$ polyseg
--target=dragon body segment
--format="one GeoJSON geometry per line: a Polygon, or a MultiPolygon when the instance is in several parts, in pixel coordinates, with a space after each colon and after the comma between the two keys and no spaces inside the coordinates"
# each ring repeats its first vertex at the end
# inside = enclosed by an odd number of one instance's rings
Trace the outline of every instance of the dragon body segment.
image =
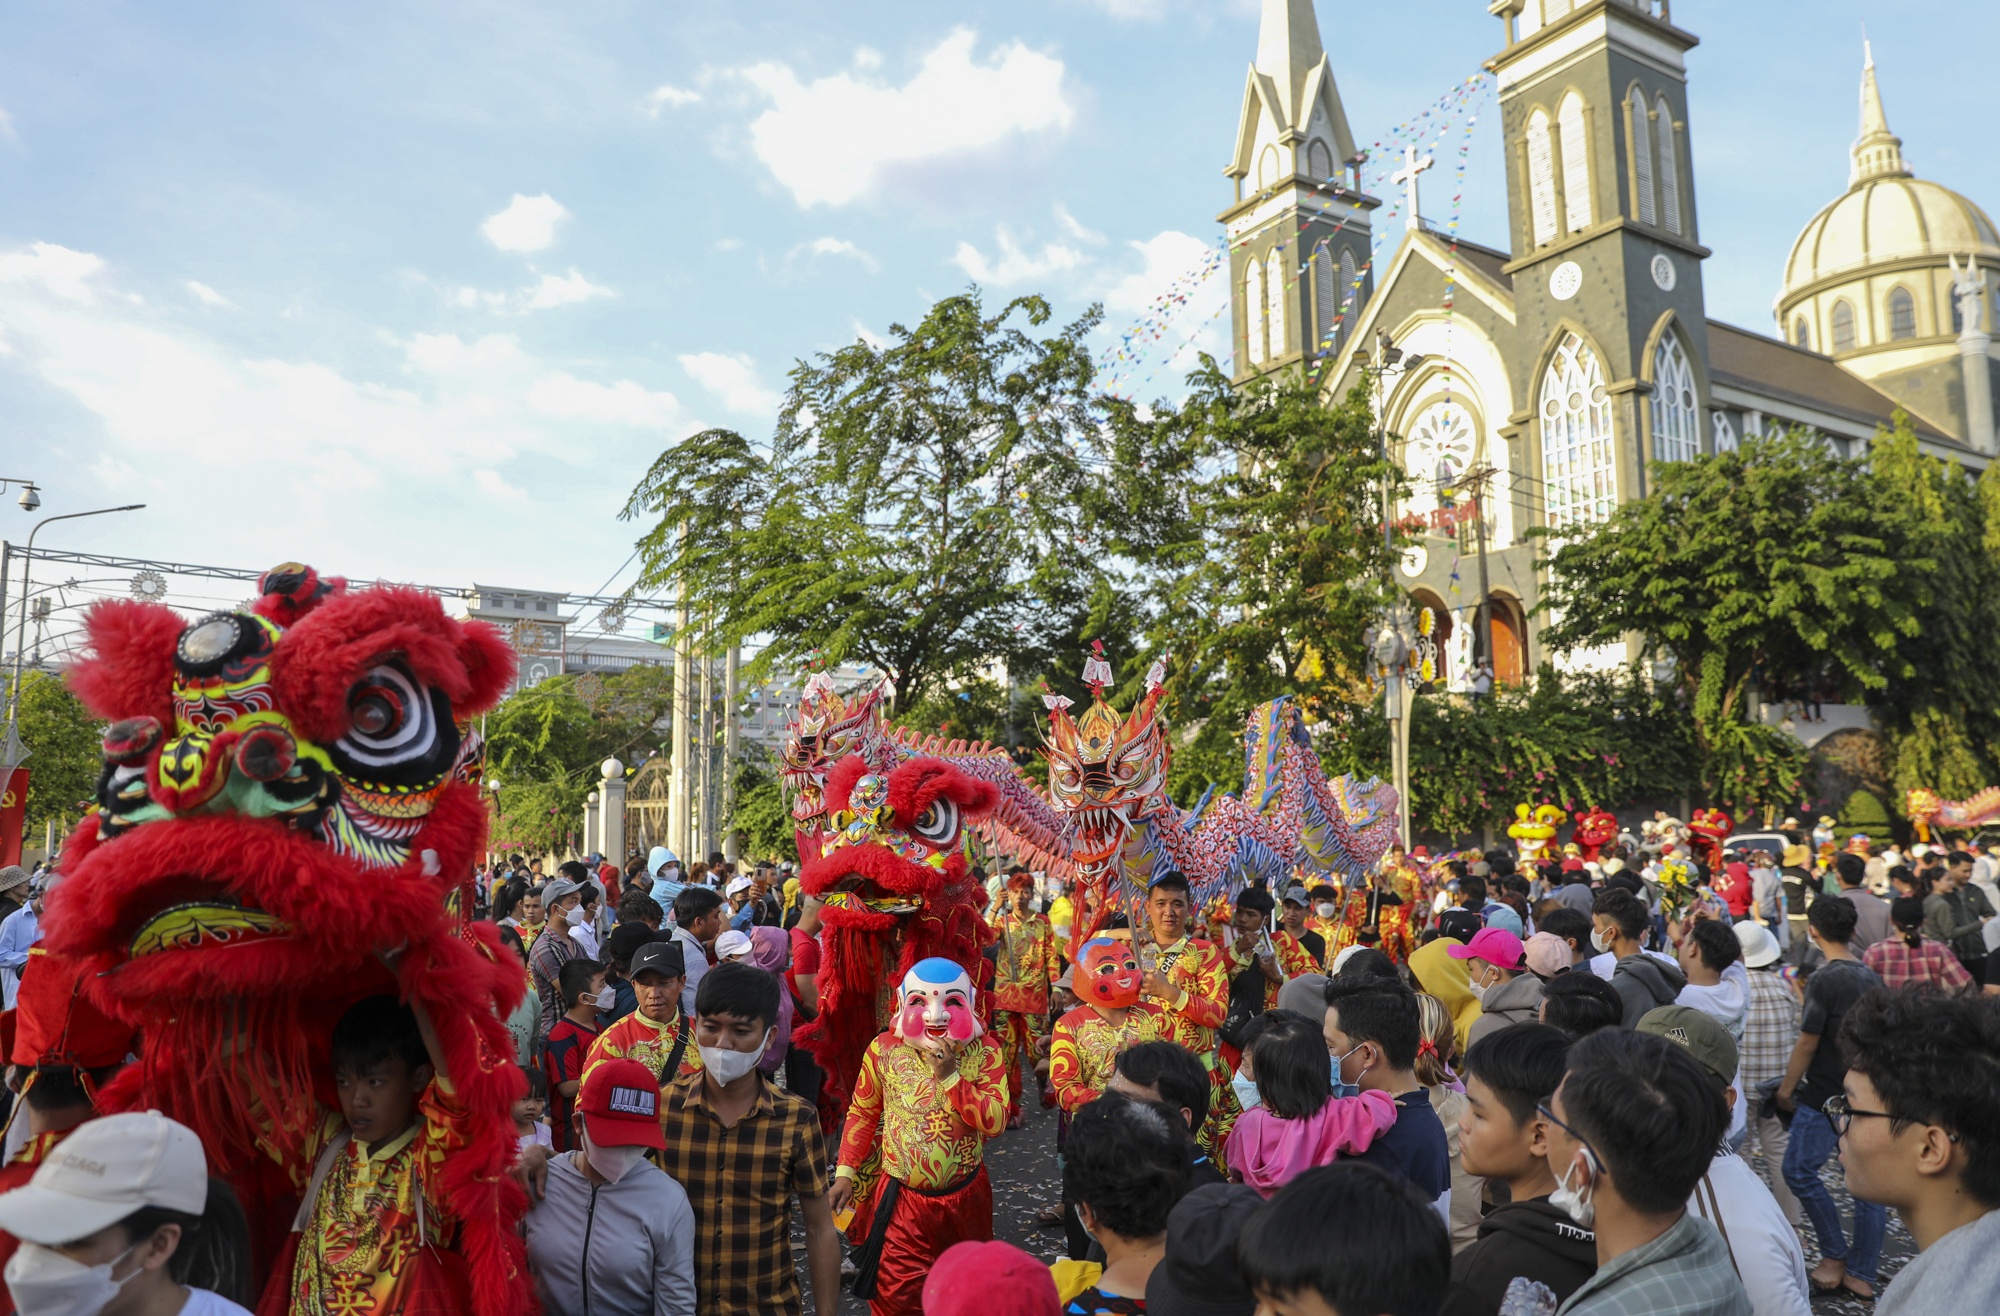
{"type": "Polygon", "coordinates": [[[1906,812],[1916,827],[1920,840],[1929,843],[1932,828],[1948,831],[1968,831],[2000,822],[2000,785],[1981,791],[1965,800],[1955,801],[1946,800],[1936,791],[1925,788],[1914,788],[1906,796],[1906,812]]]}

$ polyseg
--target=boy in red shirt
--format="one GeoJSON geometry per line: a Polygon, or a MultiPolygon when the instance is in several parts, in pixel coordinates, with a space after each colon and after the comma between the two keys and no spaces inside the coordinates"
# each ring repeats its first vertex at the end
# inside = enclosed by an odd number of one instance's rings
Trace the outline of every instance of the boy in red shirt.
{"type": "Polygon", "coordinates": [[[543,1050],[543,1069],[547,1082],[550,1107],[549,1123],[556,1151],[572,1150],[571,1114],[590,1050],[600,1035],[596,1014],[615,1000],[614,994],[606,990],[606,969],[591,959],[577,958],[566,962],[559,970],[557,989],[567,1011],[550,1029],[543,1050]]]}

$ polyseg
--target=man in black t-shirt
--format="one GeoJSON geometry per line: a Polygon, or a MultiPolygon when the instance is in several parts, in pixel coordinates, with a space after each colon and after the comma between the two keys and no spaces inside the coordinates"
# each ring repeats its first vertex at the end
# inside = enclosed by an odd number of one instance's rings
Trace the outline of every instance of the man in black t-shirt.
{"type": "Polygon", "coordinates": [[[1814,903],[1808,914],[1809,936],[1826,961],[1807,980],[1800,1036],[1775,1097],[1780,1109],[1794,1111],[1782,1173],[1812,1224],[1823,1259],[1808,1278],[1816,1290],[1844,1289],[1861,1297],[1873,1297],[1877,1265],[1886,1228],[1886,1209],[1855,1198],[1852,1246],[1842,1228],[1839,1209],[1818,1174],[1839,1141],[1823,1109],[1827,1100],[1841,1093],[1847,1067],[1838,1039],[1847,1011],[1864,995],[1883,986],[1879,977],[1854,957],[1849,948],[1859,915],[1847,900],[1825,899],[1814,903]]]}
{"type": "Polygon", "coordinates": [[[1427,1092],[1412,1072],[1422,1037],[1420,1012],[1413,992],[1398,980],[1363,977],[1328,981],[1326,992],[1328,1006],[1323,1031],[1332,1058],[1334,1082],[1359,1090],[1378,1090],[1391,1096],[1397,1108],[1397,1119],[1365,1152],[1347,1159],[1369,1162],[1410,1184],[1448,1220],[1451,1165],[1446,1134],[1427,1092]]]}

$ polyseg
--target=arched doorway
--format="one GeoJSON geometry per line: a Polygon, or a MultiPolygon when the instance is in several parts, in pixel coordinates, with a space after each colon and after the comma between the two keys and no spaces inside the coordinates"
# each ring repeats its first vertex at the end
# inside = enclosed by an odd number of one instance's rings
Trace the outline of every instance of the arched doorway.
{"type": "Polygon", "coordinates": [[[1509,596],[1494,593],[1490,598],[1494,680],[1497,685],[1519,685],[1525,681],[1525,655],[1524,632],[1519,604],[1509,596]]]}
{"type": "Polygon", "coordinates": [[[625,798],[624,831],[627,847],[645,853],[654,846],[667,844],[672,775],[669,755],[655,754],[638,771],[628,785],[625,798]]]}
{"type": "Polygon", "coordinates": [[[1450,644],[1454,623],[1453,614],[1432,591],[1420,589],[1411,594],[1413,635],[1408,662],[1418,686],[1444,688],[1450,683],[1450,644]]]}

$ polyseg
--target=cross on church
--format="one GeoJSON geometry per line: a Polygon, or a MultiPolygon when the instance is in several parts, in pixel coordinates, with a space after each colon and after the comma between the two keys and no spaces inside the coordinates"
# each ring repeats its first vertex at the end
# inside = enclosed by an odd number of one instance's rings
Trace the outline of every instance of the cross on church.
{"type": "Polygon", "coordinates": [[[1419,190],[1419,174],[1435,165],[1434,158],[1428,154],[1419,159],[1414,144],[1405,144],[1405,167],[1391,175],[1392,183],[1405,185],[1407,193],[1405,218],[1406,230],[1414,232],[1420,228],[1419,190]]]}

